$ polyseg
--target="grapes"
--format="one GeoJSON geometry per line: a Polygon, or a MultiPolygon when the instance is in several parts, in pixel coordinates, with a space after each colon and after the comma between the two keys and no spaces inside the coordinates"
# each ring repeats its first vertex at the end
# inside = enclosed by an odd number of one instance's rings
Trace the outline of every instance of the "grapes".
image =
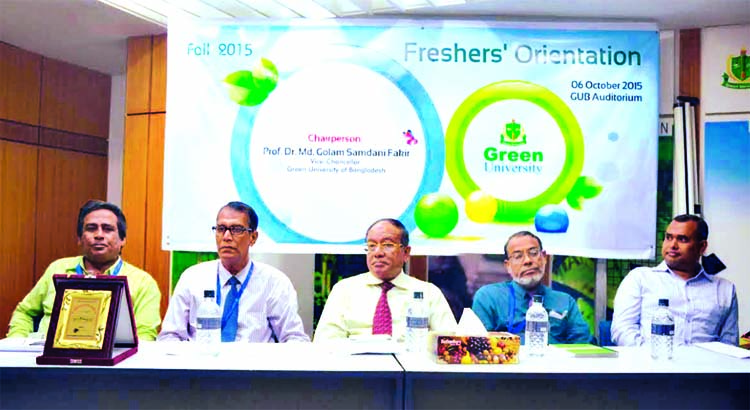
{"type": "Polygon", "coordinates": [[[486,337],[469,337],[467,349],[470,353],[474,355],[480,360],[486,360],[489,355],[489,351],[491,347],[489,342],[486,337]]]}

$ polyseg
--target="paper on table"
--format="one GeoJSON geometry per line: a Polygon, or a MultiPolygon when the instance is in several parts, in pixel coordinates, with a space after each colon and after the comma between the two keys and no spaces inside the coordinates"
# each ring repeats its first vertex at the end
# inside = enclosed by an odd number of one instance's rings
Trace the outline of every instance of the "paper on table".
{"type": "Polygon", "coordinates": [[[714,342],[695,343],[696,346],[712,351],[719,353],[728,355],[737,358],[743,359],[750,358],[750,351],[745,349],[730,345],[719,342],[714,341],[714,342]]]}
{"type": "Polygon", "coordinates": [[[344,342],[343,350],[352,355],[359,354],[401,354],[404,350],[404,345],[390,338],[388,335],[353,335],[344,342]]]}
{"type": "Polygon", "coordinates": [[[461,318],[458,324],[456,334],[462,336],[486,336],[489,334],[481,321],[471,308],[464,308],[461,318]]]}
{"type": "Polygon", "coordinates": [[[0,351],[11,352],[43,352],[45,343],[45,339],[31,338],[6,338],[0,340],[0,351]]]}

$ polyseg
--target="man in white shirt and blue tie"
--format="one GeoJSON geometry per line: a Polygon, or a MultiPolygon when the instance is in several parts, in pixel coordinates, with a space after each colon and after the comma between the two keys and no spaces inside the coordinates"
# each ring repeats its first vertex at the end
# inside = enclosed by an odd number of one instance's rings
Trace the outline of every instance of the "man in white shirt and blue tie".
{"type": "Polygon", "coordinates": [[[258,216],[250,206],[241,202],[231,202],[220,209],[214,228],[219,259],[198,264],[187,269],[179,279],[173,294],[157,340],[194,340],[196,331],[196,314],[205,290],[215,290],[217,303],[222,311],[222,341],[267,342],[310,341],[309,337],[305,334],[302,321],[298,313],[297,294],[289,278],[276,268],[250,259],[249,250],[258,239],[258,216]]]}

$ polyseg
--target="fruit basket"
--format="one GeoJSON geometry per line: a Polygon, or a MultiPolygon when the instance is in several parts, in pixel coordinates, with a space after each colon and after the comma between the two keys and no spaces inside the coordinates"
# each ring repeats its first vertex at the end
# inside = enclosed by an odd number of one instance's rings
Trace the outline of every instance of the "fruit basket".
{"type": "Polygon", "coordinates": [[[518,364],[518,353],[520,345],[520,336],[506,332],[491,332],[486,336],[457,336],[435,335],[435,350],[437,354],[437,362],[445,364],[518,364]]]}

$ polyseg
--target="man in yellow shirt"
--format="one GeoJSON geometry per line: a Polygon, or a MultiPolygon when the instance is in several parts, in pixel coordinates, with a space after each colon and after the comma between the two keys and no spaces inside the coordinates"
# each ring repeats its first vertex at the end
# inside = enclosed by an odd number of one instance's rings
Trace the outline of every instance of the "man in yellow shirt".
{"type": "Polygon", "coordinates": [[[381,219],[371,225],[366,234],[367,265],[370,271],[339,281],[333,288],[329,295],[314,334],[314,342],[343,339],[353,336],[372,334],[389,334],[394,340],[403,341],[406,327],[405,318],[408,306],[415,291],[422,292],[428,316],[430,330],[453,332],[456,324],[453,314],[442,292],[434,285],[409,276],[403,272],[403,268],[410,255],[409,232],[400,221],[393,219],[381,219]],[[381,318],[378,311],[381,304],[387,305],[388,319],[384,326],[378,323],[381,318]]]}
{"type": "Polygon", "coordinates": [[[35,286],[16,307],[10,320],[8,337],[27,337],[33,330],[34,317],[42,317],[37,331],[45,335],[48,328],[56,293],[52,277],[56,274],[74,274],[90,276],[103,275],[123,275],[127,277],[132,300],[138,336],[141,340],[155,340],[160,322],[160,291],[156,282],[149,274],[122,260],[120,254],[126,238],[126,222],[124,214],[115,204],[90,199],[81,207],[78,217],[77,234],[82,256],[62,258],[51,263],[35,286]]]}

